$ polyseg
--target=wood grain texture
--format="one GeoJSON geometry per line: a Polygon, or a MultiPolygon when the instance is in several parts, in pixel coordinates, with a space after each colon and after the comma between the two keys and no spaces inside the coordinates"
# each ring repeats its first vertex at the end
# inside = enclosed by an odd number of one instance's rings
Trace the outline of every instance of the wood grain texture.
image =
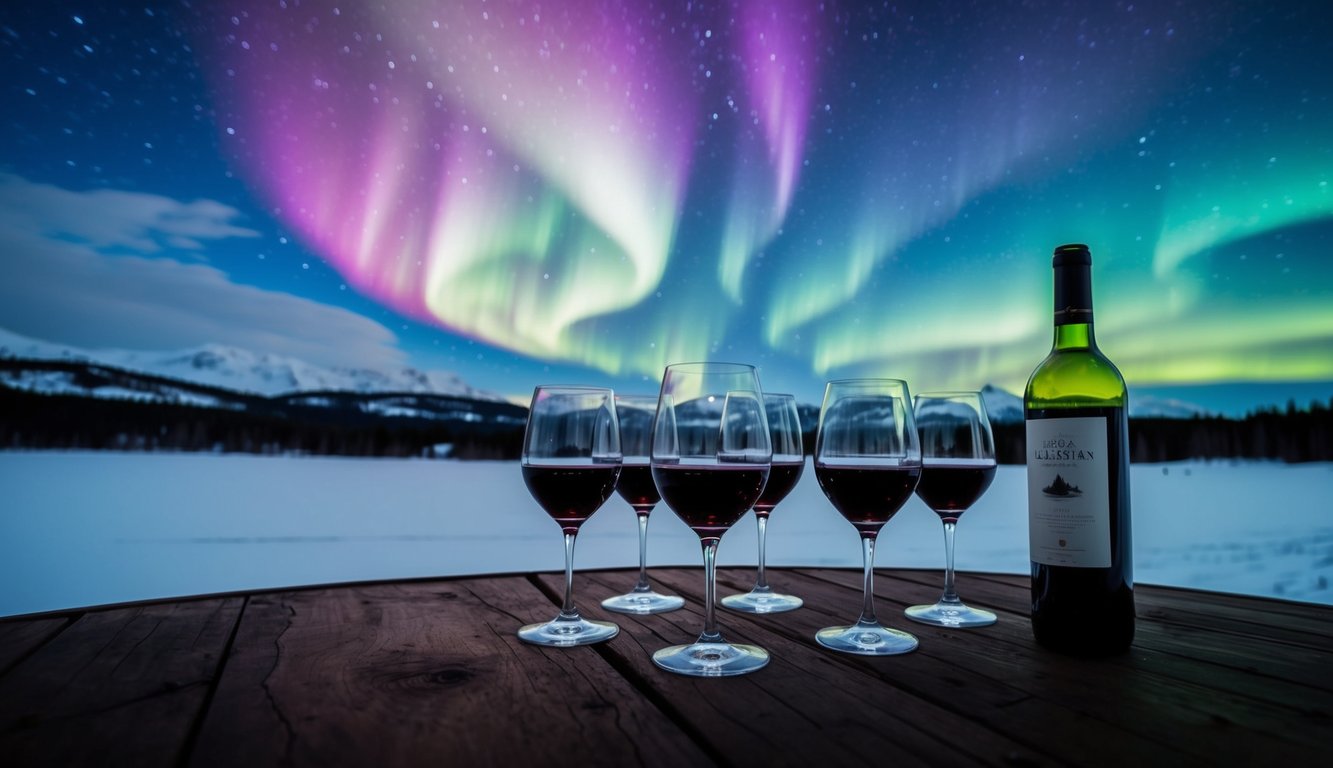
{"type": "MultiPolygon", "coordinates": [[[[643,618],[607,647],[622,654],[630,673],[639,676],[665,699],[673,716],[688,722],[727,756],[763,755],[769,765],[851,764],[942,765],[1013,761],[1041,763],[1050,761],[1007,734],[975,726],[970,717],[957,711],[957,702],[943,705],[920,697],[914,689],[917,675],[947,672],[938,665],[928,664],[929,671],[903,674],[906,668],[921,664],[910,655],[888,659],[871,659],[828,652],[813,642],[814,631],[829,624],[854,620],[860,605],[858,595],[811,580],[788,580],[787,586],[807,600],[807,606],[832,605],[833,614],[811,608],[760,618],[720,610],[719,619],[727,640],[759,644],[773,655],[768,668],[741,678],[718,680],[684,678],[658,669],[651,663],[651,653],[665,646],[694,641],[704,625],[700,599],[704,580],[701,570],[662,569],[653,573],[659,584],[687,598],[685,610],[643,618]]],[[[596,601],[623,589],[619,579],[601,585],[591,584],[582,592],[596,601]]],[[[1004,691],[987,690],[977,693],[1003,703],[1004,691]]]]}
{"type": "Polygon", "coordinates": [[[241,606],[242,598],[198,600],[87,612],[0,678],[0,765],[166,765],[175,762],[187,744],[194,723],[210,691],[241,606]]]}
{"type": "MultiPolygon", "coordinates": [[[[1033,645],[1026,616],[1004,615],[996,626],[970,630],[952,630],[913,623],[901,613],[908,605],[934,601],[939,594],[938,573],[921,581],[902,579],[889,571],[876,574],[877,613],[883,624],[910,632],[920,638],[920,649],[904,656],[870,659],[829,653],[814,643],[813,634],[824,626],[849,624],[860,613],[860,571],[812,571],[809,585],[787,582],[789,589],[808,599],[807,606],[772,628],[792,640],[804,663],[827,656],[847,660],[859,675],[908,691],[914,699],[907,712],[944,710],[949,718],[927,717],[922,724],[937,742],[929,756],[932,762],[1059,762],[1077,756],[1075,762],[1093,762],[1092,756],[1083,754],[1086,745],[1096,745],[1097,761],[1124,763],[1151,753],[1180,764],[1190,764],[1189,753],[1144,725],[1130,722],[1134,716],[1149,716],[1140,711],[1102,713],[1096,687],[1120,678],[1102,668],[1041,652],[1033,645]],[[972,751],[988,737],[1008,739],[1009,745],[998,745],[975,755],[972,751]],[[1093,688],[1090,702],[1075,694],[1093,688]],[[1055,691],[1054,677],[1070,688],[1055,691]],[[1067,679],[1076,673],[1082,680],[1067,679]]],[[[1123,702],[1113,702],[1108,708],[1118,710],[1123,702]]],[[[747,618],[727,618],[730,625],[747,618]]],[[[902,742],[901,732],[892,738],[902,742]]]]}
{"type": "Polygon", "coordinates": [[[283,593],[251,599],[191,763],[197,765],[289,764],[294,765],[515,765],[520,756],[526,765],[688,765],[708,762],[703,752],[591,648],[547,649],[523,644],[514,634],[521,624],[552,618],[557,610],[526,578],[512,577],[283,593]]]}
{"type": "Polygon", "coordinates": [[[72,618],[55,618],[5,621],[0,623],[0,676],[5,673],[22,659],[53,637],[70,623],[72,618]]]}
{"type": "MultiPolygon", "coordinates": [[[[230,598],[168,602],[0,621],[0,714],[0,765],[70,764],[233,765],[725,765],[891,764],[898,765],[1183,765],[1323,763],[1333,736],[1333,608],[1142,585],[1137,588],[1138,634],[1129,653],[1105,660],[1078,660],[1047,652],[1032,641],[1026,576],[960,573],[959,588],[966,601],[998,612],[998,624],[956,631],[909,622],[901,612],[909,605],[935,601],[942,587],[939,570],[880,569],[875,580],[880,621],[918,636],[921,648],[901,657],[869,658],[830,653],[813,640],[818,628],[854,621],[860,609],[860,571],[840,569],[774,569],[769,581],[807,601],[801,610],[765,617],[718,610],[726,638],[760,645],[774,654],[769,666],[735,679],[687,679],[655,668],[650,655],[664,646],[691,642],[702,628],[702,567],[652,569],[658,589],[686,597],[684,610],[642,618],[606,613],[599,600],[630,588],[635,574],[628,570],[577,573],[576,596],[585,616],[615,621],[623,631],[607,643],[569,650],[524,645],[514,634],[522,624],[553,618],[562,586],[561,574],[509,575],[297,589],[230,598]]],[[[749,590],[752,569],[720,569],[719,595],[749,590]]]]}
{"type": "MultiPolygon", "coordinates": [[[[1099,760],[1131,744],[1139,755],[1216,764],[1217,759],[1300,759],[1329,738],[1327,712],[1333,710],[1333,697],[1283,678],[1290,663],[1287,648],[1267,644],[1267,656],[1257,647],[1246,668],[1236,666],[1237,654],[1230,633],[1197,622],[1189,640],[1182,641],[1140,611],[1135,643],[1128,654],[1104,660],[1073,659],[1043,650],[1032,641],[1029,621],[1023,614],[1002,615],[999,624],[979,630],[950,630],[912,624],[922,641],[921,654],[948,654],[960,671],[977,675],[1002,674],[1007,683],[1029,693],[1017,722],[996,727],[1021,728],[1023,722],[1059,723],[1061,715],[1052,708],[1075,714],[1076,722],[1058,727],[1058,734],[1089,733],[1071,741],[1062,752],[1095,743],[1099,760]],[[1110,727],[1122,733],[1108,740],[1110,727]],[[1090,734],[1101,728],[1101,738],[1090,734]]],[[[959,586],[966,601],[1010,611],[1027,596],[1027,580],[1020,577],[969,581],[959,586]]],[[[1298,648],[1294,655],[1309,662],[1333,662],[1333,643],[1330,639],[1322,652],[1298,648]]],[[[922,584],[923,571],[890,572],[894,584],[922,584]]],[[[859,586],[859,574],[821,570],[820,578],[840,579],[850,587],[859,586]]],[[[1139,587],[1140,603],[1152,603],[1154,588],[1139,587]]],[[[898,612],[912,601],[893,601],[898,612]]],[[[1327,609],[1311,606],[1311,612],[1330,614],[1327,609]]],[[[885,591],[891,595],[900,590],[889,585],[885,591]]]]}

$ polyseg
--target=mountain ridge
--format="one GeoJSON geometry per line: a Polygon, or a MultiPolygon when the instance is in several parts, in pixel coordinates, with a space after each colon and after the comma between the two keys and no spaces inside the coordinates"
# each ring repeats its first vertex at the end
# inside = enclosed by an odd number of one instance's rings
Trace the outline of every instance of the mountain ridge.
{"type": "MultiPolygon", "coordinates": [[[[446,395],[486,401],[507,401],[503,396],[473,387],[457,374],[446,371],[425,371],[409,366],[386,369],[319,366],[297,358],[217,344],[207,344],[179,350],[147,351],[112,349],[87,349],[32,339],[0,328],[0,358],[78,361],[202,385],[219,387],[241,393],[269,397],[316,391],[337,391],[361,393],[405,393],[446,395]]],[[[34,391],[52,391],[32,382],[34,391]]],[[[46,382],[51,388],[58,385],[54,382],[46,382]]]]}
{"type": "MultiPolygon", "coordinates": [[[[112,349],[88,349],[37,340],[0,328],[0,358],[78,361],[249,394],[272,397],[312,392],[401,393],[442,395],[487,401],[509,401],[506,397],[470,386],[460,375],[447,371],[424,371],[411,366],[384,368],[322,367],[297,358],[211,343],[179,350],[151,351],[112,349]]],[[[1213,415],[1207,410],[1184,400],[1135,395],[1131,388],[1129,416],[1139,418],[1190,418],[1213,415]]],[[[990,418],[996,423],[1020,423],[1024,420],[1022,397],[988,383],[980,390],[990,418]]],[[[42,382],[30,376],[25,380],[10,378],[5,383],[34,391],[60,392],[62,384],[58,377],[42,382]]],[[[116,396],[84,392],[92,396],[116,396]]]]}
{"type": "MultiPolygon", "coordinates": [[[[1131,387],[1130,392],[1129,417],[1134,418],[1153,418],[1186,419],[1216,415],[1199,405],[1175,398],[1163,398],[1151,395],[1137,395],[1131,387]]],[[[1023,398],[991,384],[987,384],[980,390],[990,419],[996,423],[1012,424],[1024,422],[1023,398]]]]}

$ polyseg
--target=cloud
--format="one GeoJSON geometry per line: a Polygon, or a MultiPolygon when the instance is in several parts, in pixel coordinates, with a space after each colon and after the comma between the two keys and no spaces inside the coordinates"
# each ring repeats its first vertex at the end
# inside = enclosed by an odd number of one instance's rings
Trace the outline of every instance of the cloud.
{"type": "Polygon", "coordinates": [[[108,189],[99,189],[81,192],[66,190],[53,185],[34,183],[14,175],[0,174],[0,227],[21,229],[29,232],[84,243],[97,249],[120,248],[146,253],[159,252],[164,243],[172,247],[196,250],[204,248],[200,240],[233,237],[258,237],[257,231],[232,224],[230,220],[240,216],[239,211],[216,201],[201,200],[185,203],[157,195],[108,189]]]}
{"type": "Polygon", "coordinates": [[[350,311],[289,294],[234,283],[225,272],[209,265],[141,255],[181,249],[202,251],[206,241],[259,234],[232,222],[240,212],[214,200],[183,202],[160,196],[111,190],[75,192],[0,173],[0,326],[31,337],[86,347],[169,349],[216,343],[294,357],[321,365],[388,366],[405,364],[406,356],[393,333],[381,324],[350,311]]]}

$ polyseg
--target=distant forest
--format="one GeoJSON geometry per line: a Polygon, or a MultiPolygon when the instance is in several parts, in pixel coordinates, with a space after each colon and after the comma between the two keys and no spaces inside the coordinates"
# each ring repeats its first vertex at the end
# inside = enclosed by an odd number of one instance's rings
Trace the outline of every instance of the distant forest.
{"type": "MultiPolygon", "coordinates": [[[[1218,417],[1170,418],[1130,418],[1129,423],[1131,462],[1148,463],[1198,459],[1248,459],[1277,460],[1290,463],[1333,460],[1333,400],[1327,404],[1315,402],[1307,409],[1300,409],[1291,403],[1286,410],[1272,409],[1256,411],[1240,419],[1218,417]]],[[[1007,464],[1024,464],[1025,427],[1023,423],[993,424],[999,462],[1007,464]]]]}
{"type": "MultiPolygon", "coordinates": [[[[37,393],[0,386],[0,448],[25,449],[159,451],[200,451],[229,453],[404,457],[445,457],[457,459],[518,459],[527,409],[509,404],[438,398],[433,407],[474,408],[465,419],[366,412],[364,403],[381,396],[323,392],[325,401],[342,399],[333,404],[305,405],[298,399],[252,397],[225,408],[37,393]]],[[[1333,461],[1333,401],[1299,408],[1259,410],[1243,418],[1201,417],[1187,419],[1131,418],[1129,425],[1132,462],[1146,463],[1195,459],[1256,459],[1288,462],[1333,461]]],[[[1024,424],[998,422],[994,427],[999,462],[1006,464],[1024,463],[1024,424]]],[[[817,411],[809,407],[801,409],[807,453],[813,452],[817,411]]]]}
{"type": "Polygon", "coordinates": [[[520,456],[526,409],[501,403],[492,407],[514,409],[516,416],[500,424],[492,420],[464,421],[404,416],[385,416],[324,407],[286,407],[235,409],[33,393],[0,387],[0,448],[29,449],[216,452],[279,455],[320,455],[390,457],[445,457],[459,459],[516,459],[520,456]]]}

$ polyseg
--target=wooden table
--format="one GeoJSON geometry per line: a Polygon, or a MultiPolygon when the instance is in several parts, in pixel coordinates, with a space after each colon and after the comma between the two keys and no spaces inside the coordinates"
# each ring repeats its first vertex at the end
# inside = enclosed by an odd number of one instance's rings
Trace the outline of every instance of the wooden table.
{"type": "MultiPolygon", "coordinates": [[[[773,569],[771,583],[806,599],[806,608],[766,618],[720,612],[726,637],[769,648],[773,662],[755,674],[731,679],[687,679],[660,671],[651,664],[651,651],[693,639],[701,628],[702,568],[654,569],[657,585],[687,597],[685,610],[643,618],[612,616],[623,631],[607,644],[571,649],[544,649],[520,643],[514,632],[520,625],[554,616],[561,575],[515,575],[325,587],[120,606],[0,621],[0,765],[428,765],[433,766],[676,765],[1235,765],[1328,765],[1333,743],[1333,608],[1140,585],[1137,590],[1139,622],[1136,643],[1129,654],[1102,662],[1068,659],[1039,649],[1030,637],[1025,576],[961,574],[960,589],[968,601],[997,610],[1001,620],[994,627],[957,631],[912,624],[901,613],[904,606],[938,597],[939,571],[884,570],[877,573],[880,619],[918,635],[921,647],[910,655],[873,659],[828,652],[812,640],[817,628],[853,620],[859,610],[859,570],[773,569]]],[[[632,586],[631,571],[580,572],[575,591],[586,616],[606,617],[598,601],[632,586]]],[[[719,595],[748,589],[753,571],[721,569],[719,595]]]]}

